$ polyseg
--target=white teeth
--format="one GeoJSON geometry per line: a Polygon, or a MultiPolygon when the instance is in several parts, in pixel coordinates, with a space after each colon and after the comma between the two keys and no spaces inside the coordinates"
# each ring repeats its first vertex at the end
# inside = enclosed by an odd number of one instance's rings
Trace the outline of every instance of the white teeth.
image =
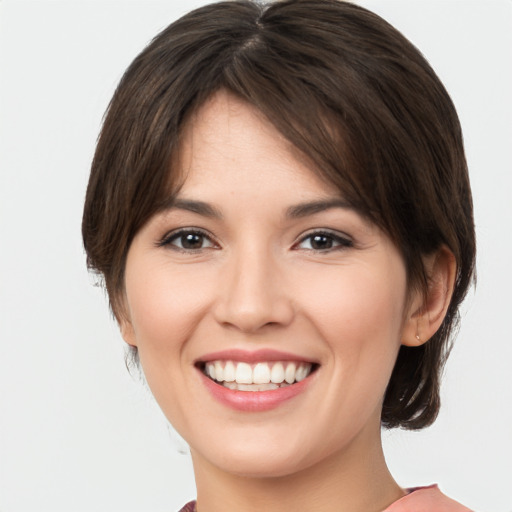
{"type": "Polygon", "coordinates": [[[290,384],[291,384],[295,381],[296,367],[295,363],[291,362],[292,363],[288,363],[288,364],[285,371],[285,381],[290,384]]]}
{"type": "Polygon", "coordinates": [[[224,368],[224,381],[227,382],[231,382],[235,381],[235,371],[236,373],[235,367],[232,361],[227,361],[226,364],[224,368]]]}
{"type": "Polygon", "coordinates": [[[220,361],[216,361],[214,364],[215,374],[215,380],[219,381],[223,381],[224,379],[224,372],[223,367],[220,361]]]}
{"type": "Polygon", "coordinates": [[[253,382],[256,384],[263,384],[270,383],[270,369],[267,363],[257,363],[253,371],[253,382]]]}
{"type": "Polygon", "coordinates": [[[235,378],[236,382],[240,384],[252,384],[253,382],[252,369],[250,365],[246,363],[239,362],[236,367],[236,371],[235,378]]]}
{"type": "Polygon", "coordinates": [[[254,365],[249,364],[245,362],[238,362],[217,360],[206,363],[204,371],[211,379],[222,382],[225,387],[232,389],[243,391],[265,391],[282,387],[304,380],[311,372],[313,366],[309,363],[281,362],[260,362],[254,365]]]}
{"type": "MultiPolygon", "coordinates": [[[[261,384],[239,384],[235,383],[235,386],[231,388],[236,390],[243,391],[265,391],[277,389],[280,387],[276,384],[271,383],[261,384]]],[[[232,384],[234,383],[229,383],[232,384]]]]}
{"type": "Polygon", "coordinates": [[[281,383],[284,381],[285,377],[284,368],[282,363],[278,362],[279,363],[274,364],[271,371],[271,382],[276,383],[281,383]]]}
{"type": "Polygon", "coordinates": [[[265,391],[277,389],[281,386],[272,383],[262,384],[239,384],[235,382],[224,382],[223,385],[225,387],[233,390],[244,391],[265,391]]]}
{"type": "Polygon", "coordinates": [[[309,370],[306,366],[302,366],[301,364],[297,370],[295,377],[296,381],[299,382],[305,379],[309,373],[310,369],[309,370]]]}

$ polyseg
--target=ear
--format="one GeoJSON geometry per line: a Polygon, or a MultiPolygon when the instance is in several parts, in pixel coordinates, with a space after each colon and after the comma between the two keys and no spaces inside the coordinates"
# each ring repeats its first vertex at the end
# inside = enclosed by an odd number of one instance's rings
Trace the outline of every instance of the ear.
{"type": "Polygon", "coordinates": [[[437,252],[424,258],[424,265],[428,278],[426,294],[423,290],[415,291],[410,301],[410,305],[404,325],[402,336],[402,344],[408,346],[418,346],[424,344],[437,332],[443,321],[450,303],[454,287],[456,274],[456,263],[454,255],[444,244],[437,252]]]}
{"type": "Polygon", "coordinates": [[[137,347],[136,339],[134,329],[132,324],[130,320],[126,318],[122,318],[119,322],[120,331],[122,337],[126,343],[132,346],[137,347]]]}
{"type": "Polygon", "coordinates": [[[118,324],[122,338],[130,346],[137,347],[135,332],[131,319],[131,315],[126,294],[124,290],[117,295],[116,294],[111,302],[111,309],[118,324]]]}
{"type": "Polygon", "coordinates": [[[126,343],[132,346],[137,347],[135,332],[128,309],[126,302],[126,298],[124,297],[121,302],[117,304],[114,310],[115,314],[120,330],[121,335],[126,343]]]}

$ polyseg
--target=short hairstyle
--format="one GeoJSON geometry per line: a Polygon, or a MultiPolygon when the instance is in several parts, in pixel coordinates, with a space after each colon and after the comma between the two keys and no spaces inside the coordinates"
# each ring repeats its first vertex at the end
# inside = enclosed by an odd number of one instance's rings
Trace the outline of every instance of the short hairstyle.
{"type": "Polygon", "coordinates": [[[82,231],[88,266],[103,276],[113,312],[119,321],[123,314],[124,274],[127,252],[136,233],[162,206],[163,200],[176,191],[179,170],[176,162],[185,121],[217,90],[227,90],[257,108],[314,166],[315,171],[390,237],[404,257],[409,286],[425,291],[429,283],[422,259],[445,245],[453,252],[457,266],[455,286],[444,322],[429,342],[417,347],[401,347],[385,396],[381,418],[383,427],[422,428],[432,423],[438,415],[440,374],[451,346],[451,334],[459,319],[458,309],[474,276],[475,244],[471,194],[459,120],[449,95],[424,57],[404,36],[375,13],[341,0],[288,0],[266,3],[244,0],[214,3],[193,11],[171,24],[152,40],[125,72],[109,105],[95,153],[84,208],[82,231]]]}

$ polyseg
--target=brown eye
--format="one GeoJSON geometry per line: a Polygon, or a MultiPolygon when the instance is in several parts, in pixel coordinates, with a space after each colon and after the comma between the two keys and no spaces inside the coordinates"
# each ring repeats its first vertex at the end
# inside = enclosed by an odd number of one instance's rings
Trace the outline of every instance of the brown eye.
{"type": "Polygon", "coordinates": [[[190,234],[185,234],[180,236],[176,241],[177,243],[179,240],[179,245],[184,249],[199,249],[203,247],[204,240],[204,236],[200,234],[192,233],[188,233],[190,234]]]}
{"type": "Polygon", "coordinates": [[[211,248],[215,246],[210,237],[201,231],[191,230],[185,230],[181,230],[170,234],[165,237],[159,245],[168,247],[183,251],[191,251],[189,252],[199,251],[206,248],[211,248]]]}
{"type": "Polygon", "coordinates": [[[296,247],[300,249],[313,251],[324,252],[351,247],[353,246],[353,242],[347,238],[331,232],[315,232],[303,237],[296,247]]]}
{"type": "Polygon", "coordinates": [[[324,235],[315,235],[311,237],[310,244],[313,250],[321,250],[330,249],[333,247],[334,241],[332,237],[324,235]]]}

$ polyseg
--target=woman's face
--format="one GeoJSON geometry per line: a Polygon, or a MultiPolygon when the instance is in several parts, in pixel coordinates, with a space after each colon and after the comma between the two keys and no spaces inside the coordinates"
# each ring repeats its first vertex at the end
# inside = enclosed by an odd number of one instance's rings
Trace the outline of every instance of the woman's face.
{"type": "Polygon", "coordinates": [[[127,255],[125,300],[127,317],[121,328],[126,341],[137,346],[147,381],[164,414],[190,445],[195,464],[210,464],[231,473],[256,476],[286,475],[334,458],[360,457],[379,441],[381,404],[407,322],[412,322],[406,309],[406,272],[401,255],[385,234],[345,203],[339,192],[320,180],[284,138],[252,107],[222,91],[216,94],[193,116],[185,131],[180,165],[187,178],[175,202],[154,217],[138,232],[127,255]]]}

